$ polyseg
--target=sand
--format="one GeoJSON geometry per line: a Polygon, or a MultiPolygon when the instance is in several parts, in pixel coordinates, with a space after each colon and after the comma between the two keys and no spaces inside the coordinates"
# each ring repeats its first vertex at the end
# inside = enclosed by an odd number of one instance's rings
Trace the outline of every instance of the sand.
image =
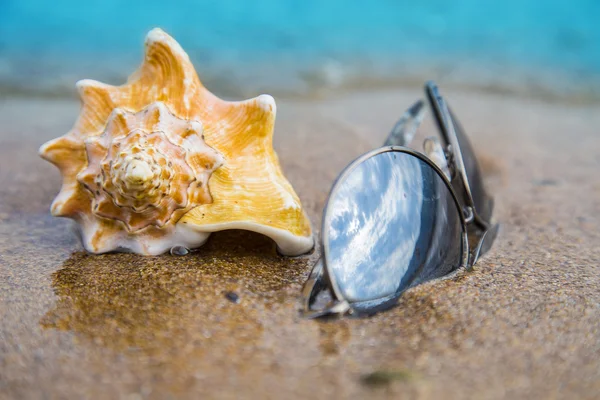
{"type": "MultiPolygon", "coordinates": [[[[474,271],[456,279],[418,287],[407,292],[394,309],[369,318],[340,318],[323,321],[303,320],[299,315],[301,286],[318,254],[292,259],[278,256],[272,243],[259,235],[233,231],[215,235],[204,249],[185,257],[147,257],[119,254],[92,256],[83,253],[68,220],[50,217],[48,208],[60,185],[59,171],[36,156],[38,145],[67,131],[77,115],[78,104],[71,100],[14,98],[0,99],[0,398],[125,398],[129,399],[202,398],[423,398],[597,398],[600,388],[600,143],[600,106],[575,105],[473,92],[445,91],[479,154],[489,188],[496,198],[496,217],[502,224],[501,234],[488,256],[480,261],[474,271]]],[[[382,143],[397,116],[420,95],[419,91],[394,91],[350,94],[341,98],[279,101],[275,143],[285,172],[299,194],[316,229],[332,180],[351,159],[382,143]]],[[[431,123],[424,130],[433,133],[431,123]]]]}

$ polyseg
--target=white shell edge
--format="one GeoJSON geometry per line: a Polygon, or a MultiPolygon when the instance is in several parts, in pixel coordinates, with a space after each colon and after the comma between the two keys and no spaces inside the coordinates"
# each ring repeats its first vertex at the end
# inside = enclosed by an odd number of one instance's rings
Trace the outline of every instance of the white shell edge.
{"type": "Polygon", "coordinates": [[[91,224],[79,224],[86,228],[80,228],[79,232],[83,246],[90,253],[98,254],[116,251],[121,252],[130,252],[143,255],[156,256],[168,252],[173,247],[178,246],[182,246],[190,249],[200,247],[208,240],[210,233],[206,232],[201,232],[191,229],[187,225],[177,224],[169,233],[157,238],[142,235],[129,237],[126,235],[114,235],[109,242],[104,242],[102,248],[95,248],[90,241],[96,229],[93,223],[91,224]]]}
{"type": "Polygon", "coordinates": [[[79,231],[83,246],[90,253],[99,254],[116,251],[125,252],[154,256],[168,252],[172,247],[181,246],[191,249],[200,247],[206,243],[211,233],[220,231],[237,229],[251,231],[262,234],[274,240],[280,253],[286,256],[297,256],[305,254],[312,250],[314,246],[314,239],[312,235],[307,237],[294,235],[288,231],[282,229],[246,222],[235,222],[197,226],[190,224],[177,223],[171,233],[158,238],[140,236],[134,237],[127,237],[126,235],[114,236],[110,242],[105,242],[101,248],[96,248],[89,242],[97,228],[88,220],[79,231]]]}
{"type": "MultiPolygon", "coordinates": [[[[229,223],[213,224],[200,226],[189,223],[185,224],[188,228],[203,233],[214,232],[233,229],[250,231],[262,234],[274,240],[280,253],[286,256],[297,256],[308,253],[314,246],[314,239],[312,235],[307,237],[294,235],[286,230],[248,222],[227,222],[229,223]]],[[[182,225],[180,222],[178,226],[182,225]]]]}

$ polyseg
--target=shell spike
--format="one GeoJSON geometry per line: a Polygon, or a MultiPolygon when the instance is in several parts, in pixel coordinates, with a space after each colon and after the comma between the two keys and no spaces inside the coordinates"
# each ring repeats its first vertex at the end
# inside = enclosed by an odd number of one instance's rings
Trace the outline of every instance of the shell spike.
{"type": "MultiPolygon", "coordinates": [[[[160,28],[154,28],[147,34],[145,42],[146,52],[146,60],[151,60],[155,57],[160,54],[161,57],[167,57],[180,64],[191,64],[189,57],[180,45],[173,38],[160,28]]],[[[195,74],[195,70],[193,68],[187,71],[195,74]]]]}
{"type": "Polygon", "coordinates": [[[64,183],[62,186],[60,191],[51,204],[51,215],[59,217],[76,217],[79,213],[85,209],[85,202],[72,195],[78,191],[77,185],[72,183],[64,183]]]}
{"type": "Polygon", "coordinates": [[[163,102],[153,102],[144,109],[144,121],[147,126],[155,130],[163,130],[161,116],[164,115],[170,114],[170,112],[163,102]]]}
{"type": "Polygon", "coordinates": [[[259,96],[245,101],[237,102],[236,106],[240,106],[246,109],[248,116],[255,120],[267,120],[274,119],[276,114],[276,103],[274,98],[269,95],[263,94],[259,96]]]}
{"type": "Polygon", "coordinates": [[[125,110],[121,108],[115,108],[110,115],[108,119],[107,126],[105,131],[110,131],[116,136],[124,136],[131,130],[129,118],[128,119],[129,114],[125,110]]]}
{"type": "Polygon", "coordinates": [[[109,93],[111,86],[94,80],[88,79],[79,80],[79,81],[75,84],[81,99],[84,103],[97,101],[102,100],[110,99],[109,93]]]}
{"type": "Polygon", "coordinates": [[[70,146],[69,139],[64,137],[60,137],[47,142],[40,146],[38,153],[42,158],[53,163],[61,158],[57,153],[63,153],[68,150],[70,146]]]}
{"type": "Polygon", "coordinates": [[[76,141],[72,137],[65,136],[51,140],[39,147],[39,155],[44,159],[56,165],[61,169],[69,169],[73,164],[73,160],[85,161],[85,144],[80,141],[76,141]]]}
{"type": "Polygon", "coordinates": [[[265,113],[276,115],[276,103],[274,98],[270,95],[266,94],[263,94],[254,99],[255,100],[257,105],[265,111],[265,113]]]}
{"type": "Polygon", "coordinates": [[[203,124],[199,121],[193,120],[188,123],[188,126],[187,131],[191,134],[195,134],[201,136],[203,135],[204,129],[203,124]]]}
{"type": "Polygon", "coordinates": [[[143,111],[149,115],[153,115],[158,116],[158,115],[170,112],[170,111],[166,105],[161,101],[157,101],[148,105],[143,111]]]}
{"type": "Polygon", "coordinates": [[[145,42],[145,64],[161,70],[162,75],[167,78],[169,73],[176,72],[182,74],[185,79],[197,79],[195,71],[187,54],[175,40],[160,28],[155,28],[148,33],[145,42]]]}

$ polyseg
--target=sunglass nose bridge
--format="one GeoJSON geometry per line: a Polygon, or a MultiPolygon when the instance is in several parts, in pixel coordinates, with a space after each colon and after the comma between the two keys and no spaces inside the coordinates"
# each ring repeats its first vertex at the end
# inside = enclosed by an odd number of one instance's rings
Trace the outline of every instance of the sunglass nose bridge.
{"type": "Polygon", "coordinates": [[[469,223],[473,222],[474,218],[474,215],[473,208],[469,206],[463,206],[462,211],[465,219],[465,223],[469,224],[469,223]]]}

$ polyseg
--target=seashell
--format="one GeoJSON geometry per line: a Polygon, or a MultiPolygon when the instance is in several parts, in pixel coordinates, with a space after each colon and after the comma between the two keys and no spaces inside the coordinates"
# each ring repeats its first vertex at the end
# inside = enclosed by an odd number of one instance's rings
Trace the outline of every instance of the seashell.
{"type": "Polygon", "coordinates": [[[283,254],[296,255],[309,251],[313,246],[310,223],[293,188],[284,176],[272,146],[272,141],[276,109],[274,99],[267,95],[240,102],[230,102],[219,99],[203,87],[189,58],[176,41],[160,29],[154,29],[147,35],[145,61],[123,86],[113,86],[90,80],[82,80],[76,84],[83,104],[75,126],[65,135],[40,147],[40,155],[57,166],[63,175],[63,185],[51,208],[52,215],[72,218],[78,223],[84,247],[90,252],[129,251],[150,255],[161,254],[174,247],[191,248],[201,246],[212,232],[228,229],[245,229],[265,234],[274,240],[283,254]]]}

